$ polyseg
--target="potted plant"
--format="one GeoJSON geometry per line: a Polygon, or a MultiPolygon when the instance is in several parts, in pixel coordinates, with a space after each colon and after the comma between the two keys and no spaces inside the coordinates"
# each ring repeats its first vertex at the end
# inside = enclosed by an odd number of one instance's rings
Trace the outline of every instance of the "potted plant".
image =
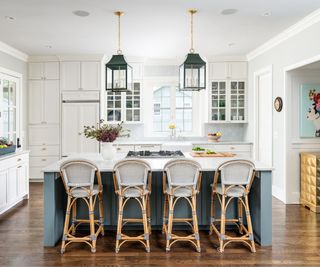
{"type": "Polygon", "coordinates": [[[96,139],[97,141],[102,142],[102,149],[101,153],[104,160],[109,160],[113,159],[116,153],[116,149],[114,148],[113,143],[118,137],[122,137],[125,136],[129,137],[129,130],[127,130],[123,129],[123,122],[116,124],[110,124],[104,123],[104,120],[100,120],[100,122],[96,125],[98,126],[85,126],[84,129],[84,134],[86,138],[96,139]]]}
{"type": "Polygon", "coordinates": [[[0,137],[0,156],[3,155],[10,153],[14,153],[16,149],[16,146],[11,142],[6,138],[2,137],[0,137]]]}

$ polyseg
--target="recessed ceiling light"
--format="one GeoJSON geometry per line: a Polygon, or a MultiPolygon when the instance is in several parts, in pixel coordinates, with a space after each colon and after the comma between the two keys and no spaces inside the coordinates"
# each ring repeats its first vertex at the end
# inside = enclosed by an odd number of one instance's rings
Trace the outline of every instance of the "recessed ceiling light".
{"type": "Polygon", "coordinates": [[[224,15],[231,15],[236,13],[239,11],[236,9],[225,9],[221,11],[221,14],[224,15]]]}
{"type": "Polygon", "coordinates": [[[262,16],[267,17],[271,15],[271,12],[266,12],[262,14],[262,16]]]}
{"type": "Polygon", "coordinates": [[[5,16],[5,20],[6,19],[10,21],[14,21],[15,19],[15,17],[9,16],[5,16]]]}
{"type": "Polygon", "coordinates": [[[50,45],[45,45],[45,48],[51,49],[53,47],[50,45]]]}
{"type": "Polygon", "coordinates": [[[86,17],[90,15],[90,13],[86,11],[82,10],[75,10],[77,11],[73,11],[73,14],[77,16],[84,17],[86,17]]]}
{"type": "Polygon", "coordinates": [[[231,47],[235,45],[235,43],[229,43],[228,46],[231,47]]]}

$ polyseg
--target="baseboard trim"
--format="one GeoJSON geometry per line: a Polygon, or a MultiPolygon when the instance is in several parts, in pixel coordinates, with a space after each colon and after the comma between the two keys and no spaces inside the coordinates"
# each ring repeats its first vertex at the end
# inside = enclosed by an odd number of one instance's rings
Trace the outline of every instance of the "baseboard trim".
{"type": "Polygon", "coordinates": [[[276,186],[272,185],[272,195],[276,198],[283,202],[284,203],[286,203],[284,194],[282,189],[276,186]]]}

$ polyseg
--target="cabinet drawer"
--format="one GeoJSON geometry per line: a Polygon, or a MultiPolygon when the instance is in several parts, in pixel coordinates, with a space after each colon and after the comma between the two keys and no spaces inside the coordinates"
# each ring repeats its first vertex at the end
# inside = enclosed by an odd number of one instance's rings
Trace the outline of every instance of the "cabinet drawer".
{"type": "Polygon", "coordinates": [[[35,146],[42,145],[59,145],[59,134],[60,136],[59,130],[59,126],[29,126],[29,145],[32,146],[37,145],[35,146]]]}
{"type": "Polygon", "coordinates": [[[59,157],[57,156],[46,156],[40,157],[36,156],[32,156],[31,158],[30,156],[30,166],[33,167],[44,167],[59,160],[59,157]]]}
{"type": "Polygon", "coordinates": [[[19,155],[3,160],[0,161],[0,170],[10,168],[26,162],[28,162],[29,156],[29,154],[27,153],[19,155]]]}
{"type": "Polygon", "coordinates": [[[59,156],[59,146],[31,146],[29,147],[30,151],[30,155],[33,156],[59,156]]]}
{"type": "Polygon", "coordinates": [[[132,145],[115,145],[116,151],[120,153],[127,153],[129,151],[134,151],[134,146],[132,145]]]}
{"type": "Polygon", "coordinates": [[[144,144],[142,145],[135,145],[134,148],[135,146],[135,151],[147,150],[148,151],[160,151],[161,149],[161,145],[149,144],[144,144]]]}
{"type": "Polygon", "coordinates": [[[30,179],[43,179],[44,173],[43,175],[42,168],[44,167],[30,167],[30,179]]]}
{"type": "Polygon", "coordinates": [[[92,101],[99,101],[100,97],[100,93],[98,92],[92,91],[94,92],[86,91],[82,91],[78,92],[63,92],[62,97],[62,101],[75,101],[79,100],[92,101]]]}

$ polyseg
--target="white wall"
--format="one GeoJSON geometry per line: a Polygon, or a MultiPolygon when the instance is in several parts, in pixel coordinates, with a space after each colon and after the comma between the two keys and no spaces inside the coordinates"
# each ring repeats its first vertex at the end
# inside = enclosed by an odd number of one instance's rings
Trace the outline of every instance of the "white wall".
{"type": "Polygon", "coordinates": [[[254,135],[253,118],[253,91],[254,86],[253,82],[254,72],[258,71],[268,66],[272,65],[273,69],[273,99],[278,96],[282,97],[284,101],[284,110],[279,113],[273,110],[273,164],[275,169],[273,175],[273,192],[278,198],[287,203],[292,203],[297,201],[297,191],[298,187],[292,188],[290,184],[297,184],[297,175],[299,175],[296,169],[294,178],[291,171],[287,171],[295,166],[299,166],[299,162],[296,157],[292,158],[289,153],[293,152],[288,147],[291,142],[289,134],[290,132],[290,115],[292,103],[287,99],[285,87],[285,74],[284,70],[290,66],[306,60],[320,55],[320,22],[317,22],[300,32],[254,58],[250,59],[248,64],[249,70],[249,123],[246,129],[246,140],[253,140],[254,135]]]}
{"type": "Polygon", "coordinates": [[[27,121],[27,81],[26,83],[27,75],[27,63],[24,61],[18,59],[1,51],[0,52],[0,67],[22,74],[22,106],[23,104],[22,111],[22,133],[21,131],[22,145],[24,147],[26,147],[26,143],[27,121]]]}

